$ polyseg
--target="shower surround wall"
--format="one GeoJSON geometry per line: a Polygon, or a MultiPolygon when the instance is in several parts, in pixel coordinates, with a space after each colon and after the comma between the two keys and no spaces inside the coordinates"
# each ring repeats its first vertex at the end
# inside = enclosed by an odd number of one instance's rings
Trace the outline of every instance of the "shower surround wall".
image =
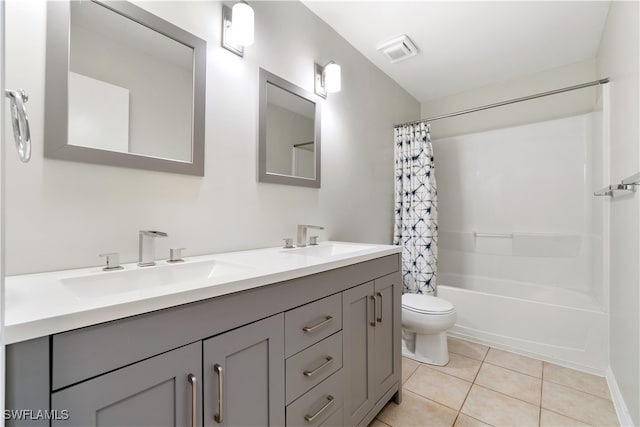
{"type": "MultiPolygon", "coordinates": [[[[295,235],[296,224],[308,223],[326,226],[320,239],[391,243],[393,224],[393,125],[419,118],[419,103],[299,2],[254,2],[256,36],[254,45],[247,48],[243,59],[220,47],[221,3],[196,1],[135,1],[138,5],[207,41],[205,176],[201,178],[189,176],[46,159],[42,155],[44,103],[46,0],[6,2],[6,82],[9,87],[25,88],[30,97],[29,108],[34,146],[32,163],[23,166],[14,155],[6,159],[7,190],[6,195],[6,273],[10,275],[100,265],[99,253],[119,251],[123,262],[136,262],[138,229],[155,229],[167,232],[170,238],[157,241],[157,257],[168,257],[169,247],[186,247],[186,256],[279,245],[282,237],[295,235]],[[258,80],[259,66],[305,89],[313,91],[313,62],[325,63],[333,59],[342,66],[342,91],[322,100],[322,189],[316,189],[260,183],[256,179],[258,80]]],[[[11,137],[9,128],[4,135],[11,137]]]]}
{"type": "Polygon", "coordinates": [[[601,309],[602,277],[594,277],[591,270],[593,246],[602,246],[601,236],[592,235],[591,212],[594,186],[591,165],[594,118],[589,114],[534,124],[434,140],[434,148],[441,216],[439,226],[439,259],[440,283],[446,283],[449,276],[478,276],[513,282],[513,286],[523,283],[575,291],[591,298],[582,305],[601,309]]]}
{"type": "MultiPolygon", "coordinates": [[[[631,197],[619,197],[608,204],[610,211],[610,358],[610,371],[608,377],[620,419],[624,425],[640,425],[640,193],[631,197]]],[[[640,4],[636,2],[612,2],[598,53],[598,74],[611,77],[610,128],[610,169],[608,180],[614,183],[640,171],[640,125],[638,119],[640,113],[640,4]]]]}
{"type": "Polygon", "coordinates": [[[602,264],[605,235],[604,199],[594,200],[593,190],[602,187],[602,155],[605,150],[601,110],[592,113],[538,123],[433,140],[439,196],[439,295],[455,303],[460,314],[452,333],[597,373],[604,374],[608,365],[607,341],[608,337],[605,293],[606,279],[602,264]]]}

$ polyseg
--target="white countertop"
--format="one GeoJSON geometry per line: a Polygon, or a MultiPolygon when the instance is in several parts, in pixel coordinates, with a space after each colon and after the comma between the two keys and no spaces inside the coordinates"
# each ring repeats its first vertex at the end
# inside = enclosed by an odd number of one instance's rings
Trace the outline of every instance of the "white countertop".
{"type": "Polygon", "coordinates": [[[96,294],[77,292],[64,283],[75,282],[76,289],[84,278],[111,278],[138,270],[166,274],[174,267],[161,260],[155,267],[139,267],[134,263],[123,265],[124,271],[105,272],[99,267],[5,277],[5,343],[9,344],[178,305],[229,294],[342,267],[401,252],[401,247],[396,246],[338,242],[321,242],[320,246],[359,246],[358,250],[340,254],[324,256],[311,256],[287,253],[291,251],[279,247],[217,254],[185,258],[185,262],[174,266],[205,261],[213,261],[234,267],[225,270],[225,274],[202,280],[133,289],[124,288],[112,293],[96,294]]]}

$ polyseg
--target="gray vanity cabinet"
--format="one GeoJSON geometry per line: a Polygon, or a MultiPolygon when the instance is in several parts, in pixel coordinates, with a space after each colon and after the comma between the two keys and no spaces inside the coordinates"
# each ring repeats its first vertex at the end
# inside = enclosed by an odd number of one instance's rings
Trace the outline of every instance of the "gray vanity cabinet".
{"type": "Polygon", "coordinates": [[[204,393],[204,426],[283,426],[285,422],[284,315],[279,314],[203,341],[204,393]]]}
{"type": "MultiPolygon", "coordinates": [[[[400,316],[399,305],[401,294],[399,274],[391,274],[348,290],[343,293],[343,328],[344,344],[343,364],[347,377],[345,381],[344,416],[345,425],[358,425],[364,420],[367,424],[372,417],[366,415],[373,412],[377,413],[389,399],[391,391],[397,388],[401,370],[400,349],[400,316]]],[[[399,402],[400,396],[399,391],[395,400],[399,402]]]]}
{"type": "Polygon", "coordinates": [[[393,325],[401,325],[401,312],[396,308],[401,306],[401,290],[399,275],[388,275],[374,281],[374,287],[376,303],[376,324],[373,330],[374,337],[373,368],[372,382],[374,389],[374,396],[376,400],[383,396],[397,381],[401,374],[401,353],[399,348],[401,328],[393,325]]]}
{"type": "Polygon", "coordinates": [[[52,420],[51,426],[147,426],[151,427],[178,426],[202,426],[201,401],[201,364],[202,346],[200,341],[165,353],[59,391],[52,394],[51,399],[52,410],[68,411],[68,419],[52,420]]]}
{"type": "Polygon", "coordinates": [[[248,290],[75,329],[12,344],[7,349],[7,409],[54,410],[55,420],[12,419],[5,423],[10,427],[27,425],[74,426],[173,426],[188,427],[249,426],[325,427],[338,425],[366,426],[392,397],[400,401],[400,256],[395,254],[248,290]]]}
{"type": "Polygon", "coordinates": [[[345,373],[344,414],[345,425],[357,425],[374,406],[373,384],[370,380],[370,374],[372,370],[374,345],[373,336],[373,308],[374,282],[372,281],[348,290],[343,293],[343,365],[345,373]]]}

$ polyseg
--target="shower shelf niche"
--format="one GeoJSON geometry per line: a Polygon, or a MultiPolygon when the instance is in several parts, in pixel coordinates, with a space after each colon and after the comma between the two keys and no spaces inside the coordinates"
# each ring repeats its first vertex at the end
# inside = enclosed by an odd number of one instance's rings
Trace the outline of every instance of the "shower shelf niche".
{"type": "Polygon", "coordinates": [[[529,232],[493,233],[462,231],[439,231],[439,248],[463,252],[472,252],[484,254],[523,257],[542,257],[546,258],[553,257],[576,257],[580,254],[585,236],[580,235],[556,233],[533,233],[529,232]]]}

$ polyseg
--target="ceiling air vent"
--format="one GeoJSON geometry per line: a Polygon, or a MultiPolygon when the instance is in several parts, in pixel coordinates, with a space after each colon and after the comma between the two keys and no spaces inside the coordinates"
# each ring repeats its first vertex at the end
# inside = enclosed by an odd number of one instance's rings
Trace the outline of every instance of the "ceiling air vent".
{"type": "Polygon", "coordinates": [[[418,54],[418,49],[407,35],[402,35],[386,42],[378,46],[377,49],[381,52],[393,63],[399,62],[414,56],[418,54]]]}

